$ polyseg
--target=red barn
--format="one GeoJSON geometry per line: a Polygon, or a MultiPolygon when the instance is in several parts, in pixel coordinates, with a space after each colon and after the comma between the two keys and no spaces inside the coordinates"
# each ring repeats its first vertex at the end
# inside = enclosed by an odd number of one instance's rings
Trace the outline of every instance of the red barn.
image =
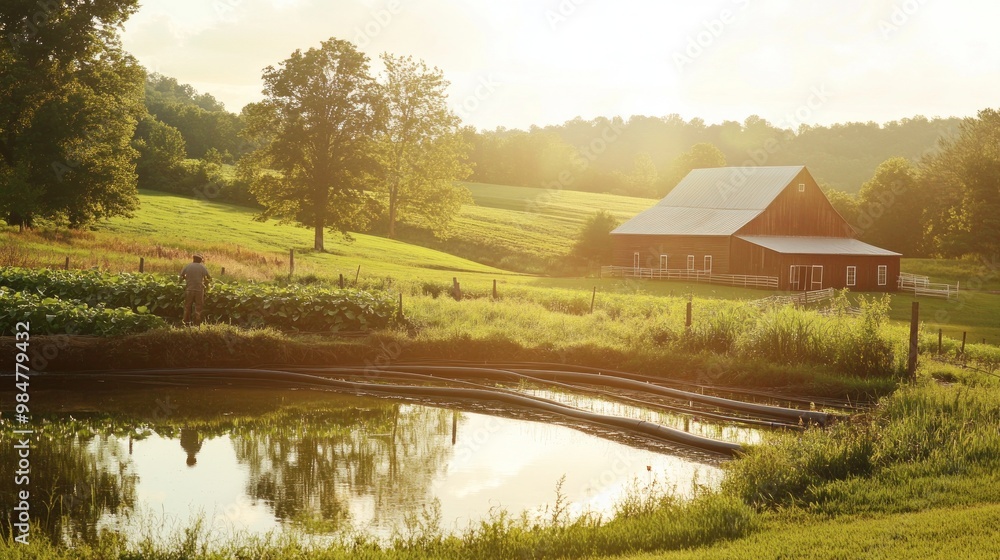
{"type": "Polygon", "coordinates": [[[895,291],[900,270],[900,254],[864,243],[856,239],[857,233],[834,208],[804,166],[695,169],[691,171],[662,201],[611,231],[615,248],[613,270],[632,276],[694,278],[738,284],[740,279],[749,285],[766,286],[783,290],[811,290],[846,287],[858,291],[895,291]]]}

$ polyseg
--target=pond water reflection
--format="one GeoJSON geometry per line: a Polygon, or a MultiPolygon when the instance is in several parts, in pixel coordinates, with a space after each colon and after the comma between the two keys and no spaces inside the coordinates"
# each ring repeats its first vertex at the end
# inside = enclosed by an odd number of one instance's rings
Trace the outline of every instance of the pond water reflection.
{"type": "MultiPolygon", "coordinates": [[[[695,483],[710,486],[720,479],[719,457],[691,450],[658,447],[557,424],[554,418],[539,416],[526,420],[468,410],[458,411],[417,403],[339,395],[327,392],[159,388],[147,391],[37,391],[31,398],[47,422],[33,452],[32,496],[48,505],[34,509],[51,536],[65,540],[92,539],[101,528],[120,530],[135,537],[180,531],[200,518],[221,531],[216,536],[236,532],[262,533],[291,526],[329,535],[354,530],[385,539],[427,508],[439,511],[442,531],[459,531],[502,507],[511,513],[538,512],[554,502],[557,482],[565,475],[562,489],[574,514],[589,510],[607,515],[628,486],[655,478],[686,495],[695,483]]],[[[10,425],[6,425],[0,446],[0,463],[11,464],[10,425]]],[[[0,495],[12,495],[12,479],[0,480],[0,495]]]]}

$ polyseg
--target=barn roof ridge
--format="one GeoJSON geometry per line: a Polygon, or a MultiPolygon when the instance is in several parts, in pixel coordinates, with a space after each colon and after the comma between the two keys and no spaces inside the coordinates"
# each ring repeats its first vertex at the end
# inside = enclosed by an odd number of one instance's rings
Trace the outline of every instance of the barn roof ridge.
{"type": "Polygon", "coordinates": [[[750,166],[695,169],[688,173],[675,188],[655,205],[617,227],[612,233],[616,234],[677,235],[709,235],[724,236],[733,234],[763,212],[786,187],[803,171],[809,173],[804,165],[792,166],[750,166]]]}

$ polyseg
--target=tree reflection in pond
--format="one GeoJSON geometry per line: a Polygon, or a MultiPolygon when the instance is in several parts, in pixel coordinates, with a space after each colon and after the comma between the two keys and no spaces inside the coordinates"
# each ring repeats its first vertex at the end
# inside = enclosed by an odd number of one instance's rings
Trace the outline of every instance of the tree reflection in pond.
{"type": "MultiPolygon", "coordinates": [[[[505,419],[394,401],[313,391],[183,388],[129,391],[117,386],[107,392],[62,390],[33,392],[35,422],[45,421],[32,451],[32,504],[37,530],[63,541],[93,540],[103,526],[141,539],[151,525],[166,538],[159,521],[171,517],[174,529],[182,530],[207,517],[220,540],[238,532],[261,534],[292,524],[309,531],[330,532],[351,528],[382,539],[390,536],[394,527],[420,516],[427,506],[437,504],[441,523],[471,522],[484,517],[498,504],[515,512],[544,505],[559,477],[569,473],[579,506],[606,508],[635,471],[647,476],[646,465],[670,473],[670,480],[689,486],[703,466],[712,477],[720,474],[714,458],[638,449],[547,422],[505,419]],[[169,413],[149,414],[156,402],[171,402],[169,413]],[[453,448],[453,419],[458,426],[459,440],[453,448]]],[[[0,422],[0,464],[14,464],[11,424],[0,422]]],[[[13,477],[0,477],[0,494],[14,495],[13,477]]],[[[8,537],[10,528],[10,510],[0,518],[0,535],[8,537]]]]}
{"type": "MultiPolygon", "coordinates": [[[[131,457],[133,437],[175,440],[176,455],[159,449],[157,461],[168,467],[184,458],[187,470],[231,468],[202,459],[205,442],[221,437],[231,442],[237,463],[247,468],[245,496],[267,504],[277,522],[302,522],[309,530],[334,531],[352,519],[352,508],[378,523],[383,512],[398,513],[418,510],[427,498],[433,476],[450,455],[450,411],[387,401],[328,394],[281,396],[240,391],[216,394],[216,400],[192,399],[190,392],[178,391],[172,402],[183,403],[171,417],[150,419],[139,411],[150,395],[116,395],[112,403],[97,396],[92,406],[103,413],[47,414],[43,439],[33,442],[31,488],[33,516],[50,538],[64,542],[93,541],[101,528],[112,526],[149,504],[137,504],[136,487],[140,479],[131,457]],[[220,407],[219,396],[228,397],[220,407]]],[[[7,423],[0,432],[0,464],[17,464],[11,426],[7,423]]],[[[8,496],[17,495],[13,477],[0,477],[0,494],[8,496]]],[[[9,537],[12,519],[8,508],[0,536],[9,537]]],[[[46,395],[47,405],[59,407],[59,397],[54,393],[46,395]]]]}
{"type": "Polygon", "coordinates": [[[241,427],[232,432],[237,458],[251,469],[247,495],[269,503],[278,519],[307,521],[312,525],[319,521],[328,530],[342,525],[351,519],[351,508],[364,507],[375,523],[380,522],[379,513],[417,511],[426,500],[432,479],[452,452],[447,436],[450,429],[450,412],[442,409],[388,403],[350,410],[316,411],[304,414],[298,422],[274,422],[269,429],[241,427]]]}
{"type": "MultiPolygon", "coordinates": [[[[53,542],[93,541],[98,535],[99,522],[105,514],[120,515],[129,513],[135,505],[136,475],[129,470],[127,455],[123,456],[123,449],[115,435],[97,435],[86,433],[57,436],[42,435],[41,440],[33,440],[31,452],[30,495],[34,526],[33,531],[43,531],[53,542]]],[[[17,465],[10,429],[0,433],[0,465],[17,465]]],[[[14,476],[2,476],[0,480],[0,496],[13,496],[24,487],[15,486],[14,476]]],[[[0,534],[5,539],[9,537],[12,520],[10,508],[4,508],[6,519],[0,526],[0,534]]]]}

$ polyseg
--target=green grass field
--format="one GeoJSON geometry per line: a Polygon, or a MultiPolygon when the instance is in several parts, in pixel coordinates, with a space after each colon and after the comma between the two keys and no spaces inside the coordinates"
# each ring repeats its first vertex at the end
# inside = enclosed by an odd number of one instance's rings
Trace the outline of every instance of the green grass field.
{"type": "MultiPolygon", "coordinates": [[[[204,252],[213,271],[225,267],[229,276],[258,280],[288,277],[288,249],[296,249],[296,277],[313,276],[333,281],[342,273],[351,283],[359,269],[362,282],[384,281],[413,286],[409,291],[419,293],[419,286],[428,283],[444,286],[457,277],[466,291],[486,292],[497,279],[501,291],[513,285],[561,289],[580,294],[598,287],[598,295],[616,293],[737,299],[758,299],[772,294],[766,291],[676,282],[581,278],[518,273],[513,269],[544,271],[568,252],[575,234],[585,219],[598,209],[607,209],[624,219],[650,206],[653,200],[569,191],[556,191],[469,183],[476,205],[465,207],[457,218],[450,239],[426,243],[476,259],[463,258],[445,251],[365,234],[352,234],[353,241],[333,232],[327,235],[327,254],[311,251],[312,231],[292,225],[253,221],[253,209],[150,191],[140,193],[142,207],[134,219],[115,219],[93,232],[34,232],[22,235],[5,234],[23,245],[31,266],[61,266],[69,256],[72,269],[97,267],[107,270],[137,270],[140,256],[145,259],[145,271],[175,274],[195,250],[204,252]]],[[[970,342],[1000,343],[1000,294],[1000,273],[985,263],[904,258],[902,267],[905,271],[930,275],[933,281],[960,283],[962,291],[952,300],[920,298],[922,319],[929,334],[942,328],[944,336],[959,340],[966,331],[970,342]]],[[[896,321],[908,322],[912,296],[897,294],[889,316],[896,321]]]]}
{"type": "Polygon", "coordinates": [[[466,205],[455,219],[449,237],[443,240],[408,231],[409,239],[417,243],[506,269],[550,275],[561,272],[565,267],[564,260],[585,220],[599,210],[608,210],[623,222],[653,205],[656,200],[623,196],[474,183],[466,183],[476,205],[466,205]]]}

